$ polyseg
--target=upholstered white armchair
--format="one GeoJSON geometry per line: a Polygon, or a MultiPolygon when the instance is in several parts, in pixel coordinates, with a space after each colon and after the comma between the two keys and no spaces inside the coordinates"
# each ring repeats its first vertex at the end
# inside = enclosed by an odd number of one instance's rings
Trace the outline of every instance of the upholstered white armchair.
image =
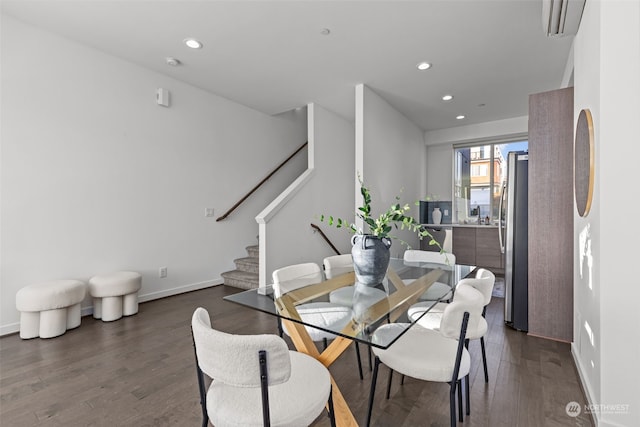
{"type": "Polygon", "coordinates": [[[354,271],[353,259],[351,254],[342,254],[340,255],[336,255],[325,257],[323,261],[323,265],[325,277],[328,279],[344,274],[354,271]]]}
{"type": "MultiPolygon", "coordinates": [[[[354,297],[362,304],[367,307],[371,306],[380,300],[387,297],[386,292],[380,289],[369,287],[360,291],[357,296],[355,295],[356,289],[354,285],[350,285],[337,289],[331,292],[329,296],[330,302],[353,308],[354,304],[354,297]]],[[[323,261],[324,272],[326,279],[330,279],[340,275],[354,271],[353,260],[351,254],[344,254],[325,257],[323,261]]],[[[356,351],[360,372],[360,379],[363,379],[361,368],[361,364],[359,346],[355,341],[356,351]]],[[[372,370],[372,356],[370,347],[367,346],[368,351],[369,369],[372,370]]]]}
{"type": "MultiPolygon", "coordinates": [[[[389,383],[387,389],[387,398],[389,398],[393,371],[419,380],[437,382],[447,382],[450,386],[450,418],[451,426],[456,426],[456,390],[458,397],[458,414],[462,422],[462,379],[466,377],[466,388],[469,389],[468,376],[470,368],[470,356],[464,344],[468,325],[472,329],[481,316],[482,308],[482,296],[474,289],[470,289],[471,293],[468,299],[455,300],[446,306],[438,330],[426,329],[416,325],[409,329],[392,345],[385,350],[373,347],[375,358],[367,418],[367,427],[370,423],[374,399],[378,371],[380,363],[384,363],[390,370],[389,383]]],[[[397,335],[397,328],[407,327],[396,323],[381,326],[374,333],[373,340],[389,341],[383,335],[390,334],[397,335]]]]}
{"type": "MultiPolygon", "coordinates": [[[[406,263],[428,263],[441,264],[451,266],[455,266],[456,258],[453,253],[442,253],[433,251],[415,250],[409,249],[405,251],[403,258],[406,263]]],[[[441,299],[447,301],[451,299],[453,294],[451,286],[445,283],[435,281],[424,294],[418,298],[422,301],[436,301],[440,299],[442,295],[446,295],[441,299]]],[[[412,281],[405,279],[404,282],[408,284],[412,281]]]]}
{"type": "MultiPolygon", "coordinates": [[[[483,303],[482,318],[477,324],[477,328],[469,328],[467,332],[467,341],[480,339],[485,382],[488,382],[488,372],[484,337],[488,329],[488,325],[485,319],[486,308],[491,301],[495,282],[495,275],[489,270],[482,268],[478,268],[473,277],[466,278],[459,281],[456,287],[456,292],[465,286],[470,286],[480,292],[483,298],[483,303]]],[[[418,322],[421,326],[431,329],[438,329],[446,303],[438,303],[425,315],[418,322]]],[[[415,320],[425,312],[430,305],[429,303],[416,303],[409,308],[408,315],[411,320],[415,320]]]]}
{"type": "MultiPolygon", "coordinates": [[[[328,256],[323,261],[324,272],[327,280],[343,274],[354,271],[353,260],[351,254],[328,256]]],[[[351,285],[337,289],[331,292],[329,296],[331,302],[349,307],[353,307],[355,291],[355,286],[351,285]]],[[[387,297],[386,292],[380,289],[368,287],[365,294],[360,294],[359,298],[365,298],[368,305],[371,305],[383,298],[387,297]]]]}
{"type": "Polygon", "coordinates": [[[192,317],[192,328],[203,417],[203,427],[208,425],[209,419],[215,427],[234,426],[285,426],[296,427],[310,425],[328,405],[332,427],[335,425],[331,395],[331,379],[327,368],[315,359],[305,354],[289,350],[285,341],[276,335],[234,335],[212,329],[208,311],[201,307],[195,310],[192,317]],[[205,384],[205,375],[212,380],[207,390],[205,384]]]}
{"type": "MultiPolygon", "coordinates": [[[[323,325],[327,330],[340,331],[350,322],[353,316],[352,308],[330,302],[319,301],[297,305],[296,309],[302,320],[315,325],[323,325]]],[[[323,275],[318,263],[301,263],[283,267],[272,272],[274,297],[278,298],[284,294],[310,285],[319,283],[323,281],[323,275]]],[[[325,330],[306,326],[305,328],[314,342],[323,342],[325,349],[329,340],[334,339],[336,335],[325,330]]],[[[356,346],[356,352],[360,377],[363,378],[360,354],[358,346],[356,346]]],[[[289,331],[279,322],[280,334],[285,333],[289,336],[289,331]]]]}

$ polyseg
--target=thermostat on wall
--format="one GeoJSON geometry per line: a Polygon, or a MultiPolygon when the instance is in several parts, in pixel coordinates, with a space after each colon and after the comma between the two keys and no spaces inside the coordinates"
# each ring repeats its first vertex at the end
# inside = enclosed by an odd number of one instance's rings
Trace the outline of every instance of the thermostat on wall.
{"type": "Polygon", "coordinates": [[[158,88],[156,92],[156,98],[157,104],[165,107],[169,107],[169,98],[170,94],[168,90],[163,88],[158,88]]]}

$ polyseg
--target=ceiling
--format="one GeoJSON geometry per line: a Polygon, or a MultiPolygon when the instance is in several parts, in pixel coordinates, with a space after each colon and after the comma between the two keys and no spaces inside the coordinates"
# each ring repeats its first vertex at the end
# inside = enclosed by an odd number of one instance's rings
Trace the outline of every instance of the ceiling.
{"type": "Polygon", "coordinates": [[[542,30],[542,0],[346,1],[305,0],[291,1],[226,1],[148,0],[16,1],[2,0],[2,12],[24,21],[269,114],[276,114],[314,102],[351,120],[355,114],[355,85],[363,82],[424,130],[433,130],[527,115],[529,94],[555,89],[561,85],[573,37],[547,37],[542,30]],[[182,43],[186,37],[195,37],[205,45],[202,49],[189,49],[182,43]],[[176,57],[183,64],[174,68],[166,64],[165,57],[176,57]],[[433,63],[432,69],[419,72],[415,66],[422,61],[433,63]],[[440,100],[445,93],[455,95],[449,103],[440,100]],[[329,35],[322,35],[322,29],[330,29],[329,35]]]}

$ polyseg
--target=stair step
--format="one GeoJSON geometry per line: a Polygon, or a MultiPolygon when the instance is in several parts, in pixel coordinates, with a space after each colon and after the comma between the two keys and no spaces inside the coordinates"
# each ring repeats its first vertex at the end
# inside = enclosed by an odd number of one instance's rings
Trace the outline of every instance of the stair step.
{"type": "Polygon", "coordinates": [[[254,245],[246,247],[246,250],[249,256],[249,257],[253,257],[258,258],[259,256],[259,245],[254,245]]]}
{"type": "Polygon", "coordinates": [[[259,262],[258,258],[254,257],[244,257],[246,258],[241,258],[234,260],[237,270],[253,273],[259,273],[259,262]]]}
{"type": "Polygon", "coordinates": [[[224,280],[224,285],[238,288],[243,289],[257,289],[259,284],[259,274],[250,272],[235,270],[221,273],[224,280]]]}

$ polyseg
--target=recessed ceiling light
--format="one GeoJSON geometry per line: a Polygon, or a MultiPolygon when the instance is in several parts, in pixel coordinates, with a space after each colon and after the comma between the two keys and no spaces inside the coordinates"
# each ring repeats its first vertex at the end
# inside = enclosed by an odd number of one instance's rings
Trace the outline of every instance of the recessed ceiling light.
{"type": "Polygon", "coordinates": [[[445,94],[442,98],[443,101],[449,101],[453,99],[453,96],[448,94],[446,96],[445,94]]]}
{"type": "Polygon", "coordinates": [[[460,115],[456,116],[457,121],[458,120],[461,120],[465,118],[465,116],[463,115],[460,115]]]}
{"type": "Polygon", "coordinates": [[[199,41],[195,39],[191,38],[186,38],[188,39],[184,39],[184,43],[190,48],[195,49],[199,49],[203,47],[203,44],[199,41]]]}
{"type": "Polygon", "coordinates": [[[181,65],[181,61],[175,58],[172,57],[168,57],[165,59],[167,64],[171,66],[177,66],[181,65]]]}
{"type": "Polygon", "coordinates": [[[426,62],[422,62],[418,64],[417,65],[418,70],[426,70],[430,68],[431,68],[432,65],[430,63],[426,62]]]}
{"type": "Polygon", "coordinates": [[[330,34],[331,32],[332,31],[328,28],[325,28],[321,29],[320,33],[321,35],[325,35],[325,36],[330,34]]]}

